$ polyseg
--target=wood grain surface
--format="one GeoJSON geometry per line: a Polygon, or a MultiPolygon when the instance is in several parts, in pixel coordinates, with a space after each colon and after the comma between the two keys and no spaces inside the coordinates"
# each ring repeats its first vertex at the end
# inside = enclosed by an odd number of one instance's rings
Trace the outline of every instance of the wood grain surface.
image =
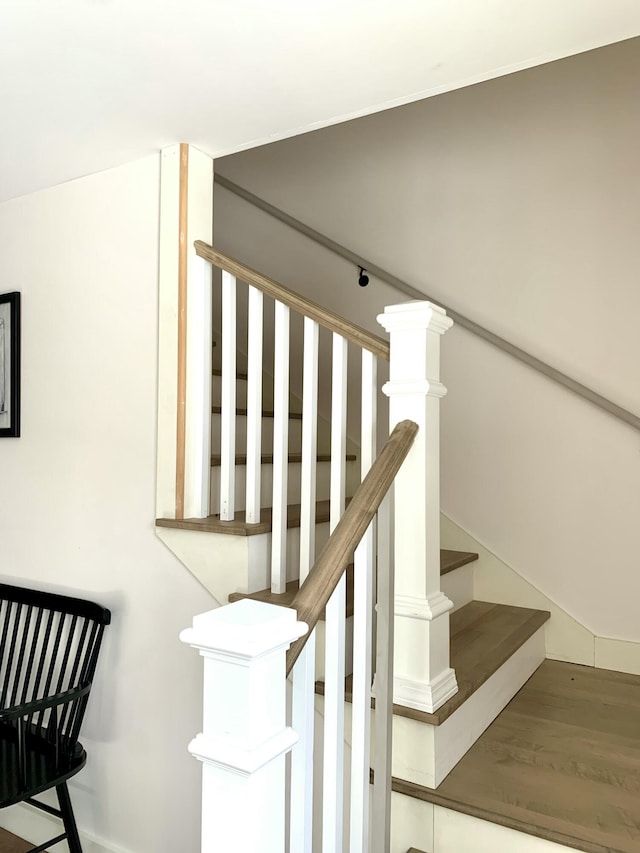
{"type": "Polygon", "coordinates": [[[396,779],[393,786],[396,791],[590,853],[638,853],[640,849],[640,677],[621,673],[549,660],[544,663],[436,790],[427,789],[396,779]]]}
{"type": "Polygon", "coordinates": [[[34,845],[28,842],[27,842],[4,829],[0,829],[0,853],[27,853],[34,845]]]}

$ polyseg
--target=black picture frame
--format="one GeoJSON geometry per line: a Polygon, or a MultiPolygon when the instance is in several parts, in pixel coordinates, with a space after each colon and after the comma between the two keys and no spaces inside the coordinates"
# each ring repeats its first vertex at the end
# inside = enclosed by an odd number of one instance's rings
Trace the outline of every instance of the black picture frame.
{"type": "Polygon", "coordinates": [[[21,371],[20,367],[21,351],[21,296],[19,292],[0,293],[0,437],[20,437],[20,389],[21,371]]]}

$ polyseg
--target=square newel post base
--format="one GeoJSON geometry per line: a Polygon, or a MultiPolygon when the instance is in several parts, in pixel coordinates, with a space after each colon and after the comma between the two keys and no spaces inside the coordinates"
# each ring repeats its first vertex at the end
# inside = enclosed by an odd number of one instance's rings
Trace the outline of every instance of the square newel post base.
{"type": "Polygon", "coordinates": [[[399,596],[395,597],[394,690],[394,703],[432,714],[457,692],[458,687],[454,670],[449,665],[449,612],[454,605],[442,592],[437,592],[424,599],[399,596]]]}
{"type": "Polygon", "coordinates": [[[307,632],[307,625],[297,621],[295,610],[251,600],[244,600],[195,617],[193,627],[182,632],[181,640],[199,650],[204,660],[203,731],[189,744],[189,751],[203,764],[202,853],[232,850],[236,853],[281,853],[285,848],[285,757],[299,738],[286,722],[286,652],[291,643],[307,632]]]}

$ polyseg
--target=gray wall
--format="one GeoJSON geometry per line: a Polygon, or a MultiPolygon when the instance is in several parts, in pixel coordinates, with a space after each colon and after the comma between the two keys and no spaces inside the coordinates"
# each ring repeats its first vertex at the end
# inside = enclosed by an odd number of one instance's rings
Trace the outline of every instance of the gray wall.
{"type": "MultiPolygon", "coordinates": [[[[215,170],[298,218],[633,411],[640,413],[638,377],[640,296],[636,273],[640,266],[640,110],[637,81],[640,77],[640,40],[633,40],[217,161],[215,170]]],[[[640,640],[635,604],[640,593],[640,575],[635,530],[640,511],[638,434],[457,328],[444,338],[443,377],[450,390],[443,407],[443,510],[597,634],[640,640]]],[[[382,306],[404,298],[375,280],[365,291],[356,286],[357,271],[219,188],[215,195],[216,245],[371,329],[382,306]]]]}

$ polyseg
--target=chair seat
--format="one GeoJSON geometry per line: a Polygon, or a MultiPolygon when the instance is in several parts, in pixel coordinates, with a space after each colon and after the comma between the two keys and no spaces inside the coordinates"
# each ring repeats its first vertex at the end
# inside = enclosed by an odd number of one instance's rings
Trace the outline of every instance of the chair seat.
{"type": "Polygon", "coordinates": [[[47,741],[44,730],[28,731],[25,737],[26,779],[21,778],[21,773],[18,766],[18,755],[17,732],[15,727],[5,724],[0,724],[0,808],[4,808],[24,800],[65,781],[78,772],[86,762],[86,753],[80,744],[76,743],[73,753],[66,753],[61,749],[56,759],[55,747],[47,741]]]}

